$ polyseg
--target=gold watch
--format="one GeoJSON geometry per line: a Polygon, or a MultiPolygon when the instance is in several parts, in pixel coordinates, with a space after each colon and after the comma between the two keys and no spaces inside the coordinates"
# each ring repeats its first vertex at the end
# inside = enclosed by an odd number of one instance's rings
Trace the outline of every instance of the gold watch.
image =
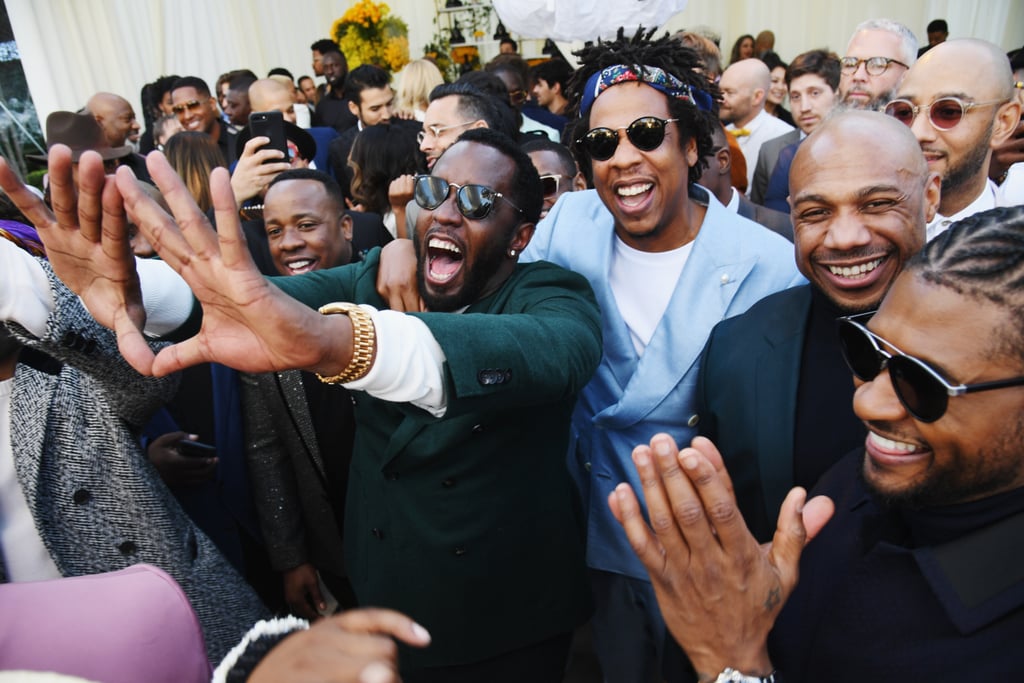
{"type": "Polygon", "coordinates": [[[324,315],[339,314],[348,315],[353,327],[353,347],[351,360],[342,372],[334,376],[326,377],[317,373],[317,377],[323,382],[331,384],[342,384],[352,382],[362,378],[368,373],[374,362],[376,347],[376,338],[375,327],[371,316],[356,304],[345,302],[333,302],[319,308],[319,313],[324,315]]]}

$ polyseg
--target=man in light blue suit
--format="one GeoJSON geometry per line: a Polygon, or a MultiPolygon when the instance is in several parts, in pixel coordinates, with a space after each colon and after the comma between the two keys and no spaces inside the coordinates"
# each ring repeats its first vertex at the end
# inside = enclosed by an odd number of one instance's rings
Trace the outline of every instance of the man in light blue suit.
{"type": "Polygon", "coordinates": [[[710,128],[717,120],[714,88],[693,70],[701,64],[696,54],[665,38],[653,41],[640,34],[587,48],[580,53],[582,65],[570,87],[580,115],[571,142],[576,158],[596,189],[563,195],[539,227],[525,257],[550,260],[587,276],[601,305],[604,347],[600,366],[578,401],[573,420],[575,442],[568,463],[581,489],[588,512],[588,557],[597,610],[592,621],[595,645],[606,682],[644,683],[659,679],[664,627],[648,576],[608,508],[606,499],[620,481],[641,486],[629,456],[634,446],[663,431],[686,444],[696,433],[695,389],[701,352],[712,327],[724,318],[737,315],[768,294],[804,282],[796,268],[792,245],[780,236],[725,209],[716,198],[696,184],[712,145],[710,128]]]}

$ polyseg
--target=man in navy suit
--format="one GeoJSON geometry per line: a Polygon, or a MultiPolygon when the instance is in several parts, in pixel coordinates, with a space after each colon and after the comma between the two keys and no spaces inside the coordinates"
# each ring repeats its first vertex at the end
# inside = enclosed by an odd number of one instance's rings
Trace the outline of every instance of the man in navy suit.
{"type": "Polygon", "coordinates": [[[937,174],[930,173],[912,138],[878,113],[850,111],[829,119],[801,145],[792,168],[790,191],[797,264],[810,283],[766,297],[744,314],[722,322],[712,331],[703,359],[697,393],[700,432],[717,444],[733,478],[741,508],[753,532],[761,541],[770,539],[779,505],[793,484],[810,488],[833,463],[864,440],[864,428],[851,409],[853,385],[840,353],[834,320],[839,316],[875,309],[909,257],[924,245],[924,224],[936,210],[939,194],[937,174]]]}

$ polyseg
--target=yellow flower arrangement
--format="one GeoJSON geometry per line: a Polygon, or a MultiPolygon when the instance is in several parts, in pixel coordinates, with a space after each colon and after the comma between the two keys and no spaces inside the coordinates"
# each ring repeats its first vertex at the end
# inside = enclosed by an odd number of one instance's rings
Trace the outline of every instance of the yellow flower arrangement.
{"type": "Polygon", "coordinates": [[[388,4],[371,0],[358,0],[332,25],[331,34],[345,56],[350,69],[363,64],[375,64],[396,73],[409,62],[408,28],[405,22],[391,15],[388,4]]]}

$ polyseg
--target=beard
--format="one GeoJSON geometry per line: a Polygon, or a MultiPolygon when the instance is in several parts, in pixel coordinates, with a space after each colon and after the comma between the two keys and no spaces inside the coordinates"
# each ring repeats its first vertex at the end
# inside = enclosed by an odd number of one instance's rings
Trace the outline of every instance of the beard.
{"type": "Polygon", "coordinates": [[[1016,485],[1024,478],[1024,460],[1019,456],[1024,449],[1024,416],[1018,416],[1015,422],[1008,427],[997,440],[971,454],[969,461],[961,458],[934,466],[925,473],[925,477],[901,489],[888,489],[880,487],[871,477],[872,463],[867,455],[859,475],[866,486],[884,507],[892,508],[918,509],[950,505],[986,497],[1009,489],[1016,485]]]}
{"type": "Polygon", "coordinates": [[[941,181],[941,190],[942,196],[951,195],[958,188],[977,176],[986,166],[990,149],[988,142],[991,140],[994,122],[990,122],[983,136],[976,145],[972,145],[967,155],[962,158],[956,165],[949,165],[941,181]]]}
{"type": "Polygon", "coordinates": [[[429,311],[436,312],[452,312],[472,304],[480,299],[488,285],[490,279],[506,258],[507,240],[493,239],[469,262],[463,263],[463,285],[456,290],[441,293],[428,291],[426,284],[425,272],[429,258],[420,253],[419,241],[415,242],[417,253],[417,282],[420,295],[429,311]]]}

